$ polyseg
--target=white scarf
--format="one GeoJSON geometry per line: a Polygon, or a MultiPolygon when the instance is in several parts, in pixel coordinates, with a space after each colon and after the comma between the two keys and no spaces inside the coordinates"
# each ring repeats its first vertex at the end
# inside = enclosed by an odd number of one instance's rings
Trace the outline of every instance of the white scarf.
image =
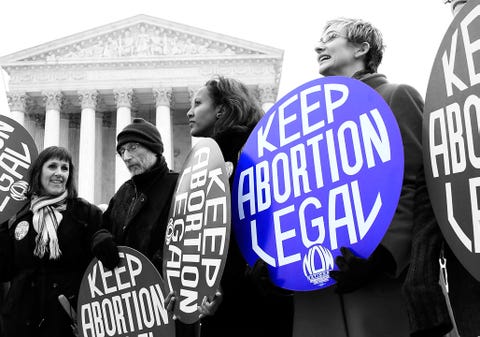
{"type": "Polygon", "coordinates": [[[34,255],[42,258],[48,249],[50,255],[49,259],[57,259],[61,256],[57,235],[57,229],[63,217],[60,211],[66,210],[66,204],[67,190],[64,193],[54,198],[47,196],[38,197],[33,195],[30,208],[33,213],[33,226],[36,232],[38,233],[35,240],[36,242],[36,246],[34,250],[34,255]]]}

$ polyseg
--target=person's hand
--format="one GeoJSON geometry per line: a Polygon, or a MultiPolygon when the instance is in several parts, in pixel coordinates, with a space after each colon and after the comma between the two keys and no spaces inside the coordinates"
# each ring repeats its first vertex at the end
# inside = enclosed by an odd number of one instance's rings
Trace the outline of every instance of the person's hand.
{"type": "Polygon", "coordinates": [[[102,263],[107,269],[111,270],[118,266],[120,262],[119,252],[116,244],[113,239],[113,237],[107,230],[101,229],[94,234],[93,238],[92,249],[93,253],[102,263]]]}
{"type": "Polygon", "coordinates": [[[214,315],[223,300],[223,295],[221,291],[217,290],[212,300],[209,300],[205,295],[203,299],[202,298],[202,303],[198,306],[198,310],[200,314],[199,317],[200,319],[206,316],[209,316],[214,315]]]}
{"type": "Polygon", "coordinates": [[[164,306],[166,310],[172,314],[172,318],[175,320],[177,318],[173,313],[174,308],[176,300],[176,296],[174,291],[170,291],[166,297],[164,302],[164,306]]]}
{"type": "Polygon", "coordinates": [[[336,257],[335,262],[339,269],[338,271],[334,270],[329,272],[330,277],[336,280],[335,292],[342,294],[352,292],[362,287],[377,277],[377,275],[383,271],[388,272],[395,268],[395,263],[393,258],[386,248],[381,245],[379,245],[369,258],[365,259],[354,255],[352,251],[346,247],[341,247],[340,250],[342,254],[336,257]]]}
{"type": "Polygon", "coordinates": [[[245,273],[247,278],[252,282],[257,289],[261,295],[265,296],[270,295],[289,296],[294,293],[290,291],[277,286],[272,282],[270,278],[269,273],[266,262],[261,259],[257,259],[253,267],[248,267],[245,273]]]}

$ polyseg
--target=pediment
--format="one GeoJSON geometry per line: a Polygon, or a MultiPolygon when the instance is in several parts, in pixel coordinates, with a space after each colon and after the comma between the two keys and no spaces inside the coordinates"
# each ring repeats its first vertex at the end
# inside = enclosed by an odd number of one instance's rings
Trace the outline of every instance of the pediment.
{"type": "Polygon", "coordinates": [[[184,58],[193,59],[238,57],[243,58],[267,57],[282,58],[283,54],[282,50],[233,37],[145,15],[139,15],[47,43],[2,57],[0,61],[3,65],[42,64],[48,63],[65,64],[80,62],[106,62],[159,59],[180,59],[184,58]]]}

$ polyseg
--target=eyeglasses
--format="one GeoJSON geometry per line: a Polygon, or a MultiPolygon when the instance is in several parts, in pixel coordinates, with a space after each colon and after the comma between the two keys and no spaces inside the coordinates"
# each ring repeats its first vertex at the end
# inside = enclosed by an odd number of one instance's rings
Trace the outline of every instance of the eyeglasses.
{"type": "Polygon", "coordinates": [[[323,43],[324,44],[328,43],[338,38],[346,38],[348,41],[348,37],[339,33],[340,32],[333,31],[329,31],[320,38],[319,42],[323,43]]]}
{"type": "Polygon", "coordinates": [[[118,153],[122,158],[125,152],[126,151],[128,151],[130,153],[132,153],[137,150],[137,148],[141,145],[138,143],[128,143],[124,145],[118,150],[118,153]]]}

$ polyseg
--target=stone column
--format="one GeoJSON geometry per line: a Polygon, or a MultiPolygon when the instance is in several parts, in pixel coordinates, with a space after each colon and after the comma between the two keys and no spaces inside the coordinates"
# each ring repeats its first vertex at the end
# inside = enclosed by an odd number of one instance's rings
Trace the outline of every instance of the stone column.
{"type": "MultiPolygon", "coordinates": [[[[116,126],[116,137],[122,131],[124,127],[131,123],[131,109],[133,101],[133,89],[118,89],[114,91],[114,96],[117,107],[116,126]]],[[[130,174],[123,161],[121,157],[117,155],[116,157],[115,176],[115,193],[121,185],[127,180],[130,179],[130,174]]]]}
{"type": "Polygon", "coordinates": [[[24,92],[11,92],[7,94],[8,104],[10,109],[10,113],[9,117],[13,118],[16,121],[23,126],[25,126],[25,114],[28,108],[30,101],[30,97],[24,92]]]}
{"type": "Polygon", "coordinates": [[[156,106],[156,126],[160,133],[164,147],[164,156],[169,168],[173,168],[174,159],[173,156],[172,128],[171,121],[171,109],[170,109],[172,89],[170,88],[154,88],[153,93],[155,98],[156,106]]]}
{"type": "Polygon", "coordinates": [[[96,122],[95,114],[98,98],[98,92],[94,90],[82,91],[78,93],[81,104],[80,135],[79,153],[78,192],[79,196],[94,204],[95,176],[95,138],[96,122]]]}
{"type": "Polygon", "coordinates": [[[262,108],[265,113],[273,106],[276,100],[277,94],[277,89],[274,85],[270,84],[261,84],[258,88],[258,93],[261,105],[262,108]]]}
{"type": "Polygon", "coordinates": [[[49,91],[42,93],[44,102],[46,106],[45,121],[44,144],[44,148],[55,145],[55,146],[59,146],[60,136],[60,112],[64,97],[61,91],[49,91]]]}

